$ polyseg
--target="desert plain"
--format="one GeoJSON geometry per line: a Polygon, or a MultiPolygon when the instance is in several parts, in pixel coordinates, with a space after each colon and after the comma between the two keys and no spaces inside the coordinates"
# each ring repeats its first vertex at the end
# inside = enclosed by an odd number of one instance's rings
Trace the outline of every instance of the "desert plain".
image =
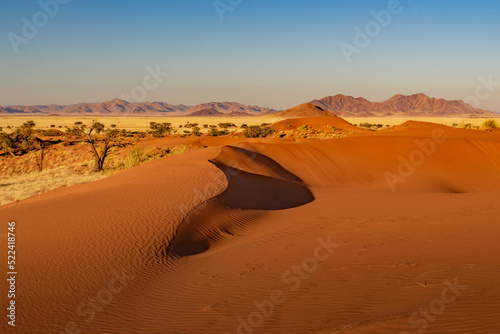
{"type": "MultiPolygon", "coordinates": [[[[102,124],[132,130],[147,130],[151,121],[171,123],[173,127],[190,123],[234,122],[238,130],[224,136],[171,136],[141,139],[136,145],[166,147],[182,145],[191,148],[184,153],[167,156],[116,172],[98,181],[57,189],[0,207],[0,223],[16,221],[16,256],[18,264],[16,328],[1,322],[5,333],[36,333],[346,333],[440,333],[497,333],[500,326],[500,270],[498,265],[500,221],[500,129],[467,129],[456,127],[463,119],[346,118],[324,117],[281,119],[264,116],[243,118],[98,118],[102,124]],[[241,125],[268,123],[275,134],[264,138],[247,138],[240,133],[241,125]],[[384,125],[375,131],[354,125],[362,122],[384,125]]],[[[43,129],[74,124],[72,117],[36,117],[37,128],[43,129]]],[[[20,126],[27,118],[6,116],[10,125],[20,126]]],[[[464,120],[478,127],[485,119],[464,120]]],[[[9,291],[9,282],[2,279],[2,291],[9,291]]],[[[7,252],[0,255],[4,273],[7,252]]],[[[87,154],[83,145],[74,154],[87,154]]]]}

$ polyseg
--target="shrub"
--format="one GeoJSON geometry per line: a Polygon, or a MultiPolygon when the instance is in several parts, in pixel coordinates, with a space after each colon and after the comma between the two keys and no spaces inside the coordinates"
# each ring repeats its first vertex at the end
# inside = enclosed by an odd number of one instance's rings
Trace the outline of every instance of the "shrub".
{"type": "Polygon", "coordinates": [[[227,129],[232,127],[236,127],[237,126],[233,123],[219,123],[218,126],[223,129],[227,129]]]}
{"type": "Polygon", "coordinates": [[[170,134],[172,131],[171,123],[161,123],[151,122],[150,124],[150,128],[152,131],[152,135],[157,138],[159,137],[163,137],[167,134],[170,134]]]}
{"type": "Polygon", "coordinates": [[[125,159],[124,163],[126,168],[134,167],[139,165],[146,161],[145,157],[144,156],[144,151],[141,147],[133,146],[129,151],[126,158],[125,159]]]}
{"type": "Polygon", "coordinates": [[[50,129],[48,130],[42,130],[41,133],[42,135],[47,136],[62,136],[65,134],[61,131],[56,129],[50,129]]]}
{"type": "Polygon", "coordinates": [[[215,136],[213,137],[225,135],[229,134],[229,131],[225,130],[219,130],[215,128],[209,128],[211,129],[207,132],[207,136],[215,136]]]}
{"type": "Polygon", "coordinates": [[[489,119],[485,121],[484,121],[482,125],[482,128],[487,129],[495,129],[499,127],[498,123],[493,119],[489,119]]]}
{"type": "Polygon", "coordinates": [[[270,135],[275,131],[268,127],[264,127],[256,125],[253,125],[246,128],[245,128],[243,133],[245,138],[264,138],[270,135]]]}

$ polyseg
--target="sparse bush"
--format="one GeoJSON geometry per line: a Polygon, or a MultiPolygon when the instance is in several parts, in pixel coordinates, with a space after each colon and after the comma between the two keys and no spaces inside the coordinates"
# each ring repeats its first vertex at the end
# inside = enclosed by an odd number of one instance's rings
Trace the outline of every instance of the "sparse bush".
{"type": "Polygon", "coordinates": [[[65,134],[61,131],[56,129],[51,129],[47,130],[41,130],[40,133],[44,136],[62,136],[65,134]]]}
{"type": "Polygon", "coordinates": [[[482,128],[487,129],[495,129],[499,127],[498,123],[493,119],[489,119],[485,121],[484,121],[482,125],[482,128]]]}
{"type": "Polygon", "coordinates": [[[227,129],[233,127],[237,128],[235,127],[237,126],[233,123],[219,123],[218,126],[223,129],[227,129]]]}
{"type": "Polygon", "coordinates": [[[192,129],[192,135],[197,136],[201,136],[202,134],[199,127],[198,126],[194,126],[192,129]]]}
{"type": "Polygon", "coordinates": [[[216,128],[212,128],[212,126],[208,132],[207,131],[207,136],[213,136],[213,137],[225,135],[229,134],[229,131],[225,130],[219,130],[216,128]]]}
{"type": "Polygon", "coordinates": [[[150,128],[152,131],[152,136],[156,138],[160,137],[164,137],[166,134],[170,134],[172,131],[171,123],[162,123],[150,122],[150,128]]]}
{"type": "Polygon", "coordinates": [[[256,125],[253,125],[246,128],[243,133],[245,138],[264,138],[270,135],[275,131],[268,127],[264,127],[256,125]]]}

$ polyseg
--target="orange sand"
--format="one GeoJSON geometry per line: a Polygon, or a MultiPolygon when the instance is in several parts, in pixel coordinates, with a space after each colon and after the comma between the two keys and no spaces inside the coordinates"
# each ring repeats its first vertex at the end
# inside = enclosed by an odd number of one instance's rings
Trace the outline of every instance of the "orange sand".
{"type": "MultiPolygon", "coordinates": [[[[18,269],[16,331],[2,322],[5,333],[242,333],[417,333],[425,328],[425,333],[497,333],[500,326],[499,243],[500,219],[500,133],[455,129],[429,123],[409,122],[395,128],[377,132],[362,132],[340,139],[295,142],[214,138],[198,138],[202,145],[212,147],[154,161],[97,182],[55,191],[0,208],[0,220],[6,233],[7,221],[16,220],[18,269]],[[392,189],[386,179],[392,174],[392,189]]],[[[0,258],[5,274],[6,252],[4,246],[0,258]]],[[[8,288],[2,279],[2,292],[8,288]]]]}

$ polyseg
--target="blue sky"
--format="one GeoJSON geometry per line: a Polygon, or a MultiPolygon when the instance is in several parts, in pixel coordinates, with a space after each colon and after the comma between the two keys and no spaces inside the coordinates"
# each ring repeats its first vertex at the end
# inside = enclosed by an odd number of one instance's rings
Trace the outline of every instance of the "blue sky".
{"type": "MultiPolygon", "coordinates": [[[[355,46],[355,27],[366,33],[365,27],[376,21],[370,12],[387,11],[390,4],[397,4],[397,0],[373,1],[291,0],[283,1],[261,0],[219,0],[233,9],[224,12],[222,21],[212,0],[166,0],[162,1],[100,0],[72,0],[65,4],[59,4],[59,11],[38,28],[38,32],[17,46],[18,54],[9,39],[12,34],[23,38],[23,17],[34,24],[34,15],[41,21],[44,14],[36,16],[42,9],[38,1],[2,0],[0,15],[0,105],[25,104],[63,104],[104,101],[130,94],[134,87],[143,85],[143,78],[148,74],[147,67],[159,67],[170,74],[153,89],[147,91],[146,101],[164,101],[175,104],[195,104],[212,101],[233,101],[282,109],[325,96],[339,94],[361,96],[374,101],[382,101],[397,93],[408,94],[421,92],[434,97],[461,99],[476,95],[476,87],[481,84],[480,77],[500,83],[500,21],[500,1],[480,1],[401,0],[389,24],[372,31],[369,44],[358,49],[348,62],[340,47],[342,42],[355,46]]],[[[480,90],[479,107],[500,112],[500,84],[480,90]]],[[[58,0],[41,0],[47,4],[58,0]]]]}

